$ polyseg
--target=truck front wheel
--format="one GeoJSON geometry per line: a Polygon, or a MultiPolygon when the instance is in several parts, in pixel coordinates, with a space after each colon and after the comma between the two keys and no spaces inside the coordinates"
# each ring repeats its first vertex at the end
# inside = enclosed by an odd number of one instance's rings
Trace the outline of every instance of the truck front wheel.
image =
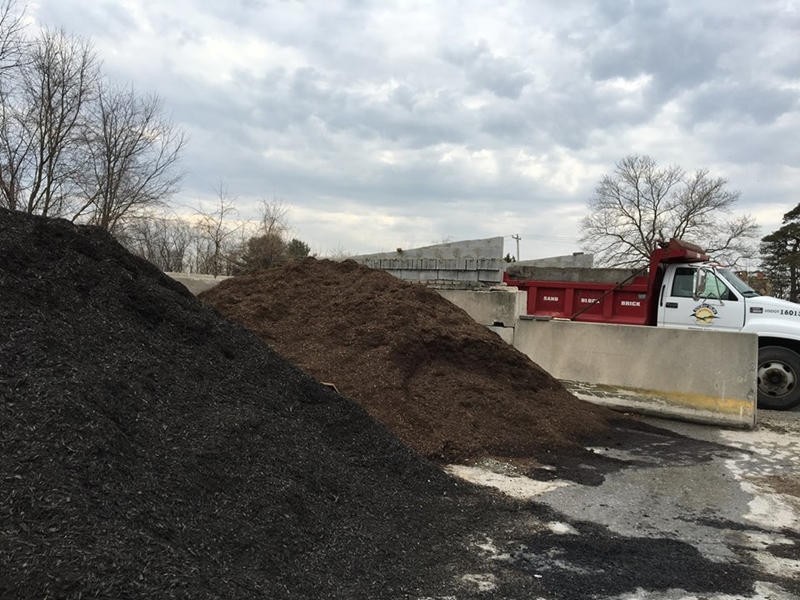
{"type": "Polygon", "coordinates": [[[800,355],[787,348],[776,346],[767,346],[759,349],[759,362],[757,374],[758,390],[758,408],[781,410],[788,410],[800,404],[800,355]]]}

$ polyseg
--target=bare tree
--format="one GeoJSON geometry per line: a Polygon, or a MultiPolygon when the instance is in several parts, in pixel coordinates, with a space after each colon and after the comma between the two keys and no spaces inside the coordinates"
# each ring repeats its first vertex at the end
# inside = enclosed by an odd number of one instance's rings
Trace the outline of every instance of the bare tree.
{"type": "Polygon", "coordinates": [[[91,99],[99,73],[98,60],[89,42],[70,35],[62,30],[43,30],[37,38],[24,46],[23,62],[9,74],[4,74],[0,94],[2,121],[0,129],[0,204],[13,209],[46,215],[61,216],[66,212],[69,197],[79,169],[80,130],[87,102],[91,99]]]}
{"type": "Polygon", "coordinates": [[[212,274],[216,277],[221,274],[232,274],[234,260],[233,253],[238,253],[238,244],[231,244],[243,227],[231,219],[239,213],[235,206],[237,198],[229,196],[227,184],[222,181],[214,187],[217,197],[214,209],[207,210],[200,208],[195,210],[199,217],[195,227],[196,235],[196,263],[194,267],[197,272],[212,274]]]}
{"type": "Polygon", "coordinates": [[[262,197],[259,208],[259,216],[258,229],[260,234],[269,235],[275,235],[281,237],[285,236],[290,230],[287,218],[290,208],[281,197],[274,195],[271,200],[262,197]]]}
{"type": "Polygon", "coordinates": [[[178,161],[186,140],[184,132],[172,124],[163,114],[163,101],[156,95],[138,96],[132,87],[119,87],[104,80],[99,86],[96,100],[91,104],[88,122],[84,130],[85,161],[81,171],[79,196],[82,203],[74,215],[73,220],[88,214],[89,222],[114,233],[124,217],[132,217],[162,205],[167,198],[177,191],[184,174],[178,167],[178,161]]]}
{"type": "Polygon", "coordinates": [[[650,156],[631,155],[617,163],[614,174],[603,176],[588,204],[589,214],[581,220],[582,235],[580,239],[583,249],[595,253],[598,265],[628,267],[643,265],[660,240],[674,237],[697,243],[718,259],[733,264],[741,256],[752,256],[758,228],[753,218],[747,215],[724,220],[740,197],[739,191],[727,189],[727,180],[720,178],[711,178],[707,169],[700,169],[689,175],[679,165],[660,168],[650,156]]]}
{"type": "Polygon", "coordinates": [[[337,261],[343,261],[354,255],[343,246],[341,244],[337,244],[337,246],[333,247],[323,254],[324,257],[330,260],[337,261]]]}
{"type": "Polygon", "coordinates": [[[290,261],[301,259],[310,255],[310,246],[297,238],[290,238],[291,227],[287,218],[290,208],[279,196],[273,196],[272,200],[262,199],[259,212],[259,218],[256,228],[252,230],[252,235],[247,239],[237,262],[237,272],[246,272],[282,265],[290,261]]]}
{"type": "Polygon", "coordinates": [[[21,61],[24,44],[23,34],[24,26],[24,10],[19,7],[17,0],[1,0],[0,5],[0,79],[9,70],[18,67],[21,61]]]}
{"type": "Polygon", "coordinates": [[[19,77],[12,77],[13,71],[17,71],[20,65],[24,47],[22,11],[18,9],[16,0],[4,0],[0,5],[0,205],[15,210],[22,195],[21,169],[24,162],[20,156],[25,152],[24,136],[19,135],[23,129],[18,105],[14,97],[15,86],[19,84],[19,77]]]}
{"type": "Polygon", "coordinates": [[[253,236],[247,242],[246,249],[242,257],[243,264],[241,265],[244,270],[253,270],[259,268],[267,268],[285,262],[286,254],[286,239],[289,229],[287,218],[289,208],[280,197],[273,196],[272,200],[261,199],[258,224],[253,236]]]}
{"type": "MultiPolygon", "coordinates": [[[[30,108],[19,102],[12,92],[5,88],[0,87],[0,206],[14,210],[21,210],[25,204],[24,198],[26,190],[28,169],[30,162],[28,158],[31,152],[31,141],[27,133],[27,124],[31,122],[30,108]]],[[[0,86],[5,85],[7,81],[1,81],[0,86]]]]}
{"type": "Polygon", "coordinates": [[[184,219],[148,214],[126,220],[116,233],[117,239],[131,252],[151,262],[164,271],[182,272],[188,265],[187,260],[193,238],[192,226],[184,219]]]}

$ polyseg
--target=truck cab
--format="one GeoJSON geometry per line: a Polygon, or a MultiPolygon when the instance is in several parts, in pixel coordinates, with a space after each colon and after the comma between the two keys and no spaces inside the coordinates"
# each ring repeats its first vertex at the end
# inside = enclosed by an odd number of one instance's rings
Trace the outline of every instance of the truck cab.
{"type": "Polygon", "coordinates": [[[759,398],[759,406],[763,408],[788,409],[800,404],[800,305],[775,298],[760,295],[729,269],[704,262],[687,264],[674,263],[666,266],[659,296],[657,318],[657,326],[710,331],[734,331],[756,333],[759,338],[759,353],[757,373],[759,398]]]}

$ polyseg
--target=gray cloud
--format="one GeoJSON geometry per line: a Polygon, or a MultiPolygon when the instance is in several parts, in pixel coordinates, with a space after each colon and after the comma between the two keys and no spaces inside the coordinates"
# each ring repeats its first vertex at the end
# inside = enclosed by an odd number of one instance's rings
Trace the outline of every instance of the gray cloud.
{"type": "Polygon", "coordinates": [[[632,10],[614,25],[602,31],[603,35],[590,47],[591,53],[588,59],[589,72],[594,80],[604,80],[620,77],[629,79],[644,76],[652,76],[652,88],[657,100],[665,100],[677,93],[713,77],[718,68],[718,63],[728,41],[722,33],[707,30],[703,23],[693,19],[672,17],[667,13],[665,5],[658,2],[657,6],[632,4],[632,10]]]}
{"type": "MultiPolygon", "coordinates": [[[[719,176],[741,177],[742,209],[783,201],[788,211],[798,200],[787,189],[800,187],[798,98],[800,15],[787,11],[787,2],[628,0],[512,3],[471,0],[413,5],[348,1],[243,0],[222,3],[215,0],[134,0],[129,3],[39,0],[35,19],[93,38],[111,76],[164,96],[170,111],[192,136],[183,161],[189,172],[180,201],[211,195],[210,187],[222,177],[243,202],[277,193],[311,214],[347,205],[354,212],[399,219],[396,234],[407,237],[414,214],[453,237],[514,234],[492,227],[527,227],[527,231],[554,231],[577,238],[576,222],[583,205],[599,177],[629,152],[648,151],[661,163],[679,162],[688,169],[710,165],[719,176]],[[782,178],[767,191],[757,178],[782,178]]],[[[346,231],[341,238],[350,250],[367,252],[373,248],[349,244],[346,231]]]]}
{"type": "Polygon", "coordinates": [[[443,57],[450,63],[463,69],[470,84],[469,89],[473,91],[487,90],[502,98],[518,99],[524,87],[533,81],[533,77],[525,71],[523,64],[519,59],[497,55],[491,51],[486,40],[481,39],[475,44],[458,48],[443,50],[443,57]]]}
{"type": "Polygon", "coordinates": [[[685,104],[689,126],[699,122],[716,120],[722,118],[733,120],[751,120],[759,125],[769,125],[785,113],[797,111],[800,92],[790,89],[783,89],[773,85],[753,82],[744,84],[731,81],[725,81],[701,86],[691,94],[685,104]]]}

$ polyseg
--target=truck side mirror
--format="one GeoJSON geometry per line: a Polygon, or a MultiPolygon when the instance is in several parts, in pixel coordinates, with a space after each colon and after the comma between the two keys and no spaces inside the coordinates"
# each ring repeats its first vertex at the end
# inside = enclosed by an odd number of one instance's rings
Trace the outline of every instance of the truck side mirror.
{"type": "Polygon", "coordinates": [[[695,282],[694,289],[695,287],[694,298],[695,300],[699,299],[701,295],[705,292],[707,276],[707,271],[701,268],[696,271],[695,276],[695,282]]]}

